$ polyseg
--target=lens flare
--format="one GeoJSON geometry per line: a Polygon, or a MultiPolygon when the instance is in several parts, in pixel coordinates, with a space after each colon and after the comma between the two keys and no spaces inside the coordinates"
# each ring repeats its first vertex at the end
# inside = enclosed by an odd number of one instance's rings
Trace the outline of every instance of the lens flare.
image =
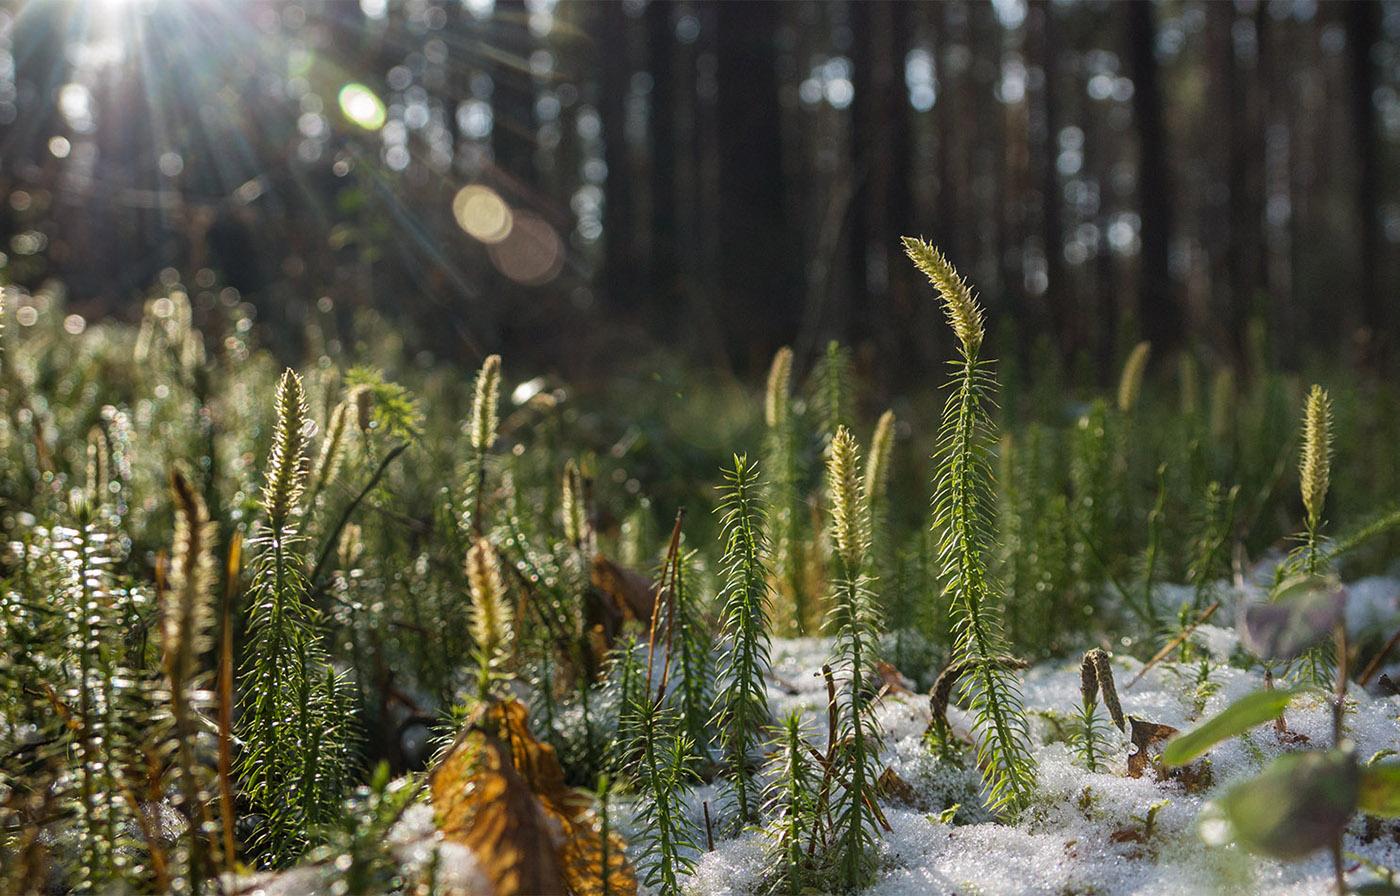
{"type": "Polygon", "coordinates": [[[384,104],[374,92],[364,85],[352,82],[345,85],[339,92],[338,99],[341,110],[347,119],[367,130],[379,130],[386,122],[386,110],[384,104]]]}
{"type": "Polygon", "coordinates": [[[561,271],[564,261],[564,248],[560,238],[552,226],[540,216],[518,210],[514,215],[514,223],[507,237],[499,243],[488,246],[488,253],[493,263],[502,274],[522,285],[539,286],[549,282],[561,271]]]}
{"type": "Polygon", "coordinates": [[[457,192],[452,203],[453,214],[460,227],[473,238],[489,245],[500,243],[509,236],[514,224],[514,217],[509,205],[493,190],[481,184],[473,184],[464,187],[457,192]]]}

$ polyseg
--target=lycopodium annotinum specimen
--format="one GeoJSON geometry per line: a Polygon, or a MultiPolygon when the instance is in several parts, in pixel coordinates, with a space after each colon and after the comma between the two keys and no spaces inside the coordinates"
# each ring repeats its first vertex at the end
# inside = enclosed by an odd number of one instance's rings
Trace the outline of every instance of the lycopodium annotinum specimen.
{"type": "Polygon", "coordinates": [[[1000,661],[1007,654],[999,620],[1000,586],[987,567],[992,548],[994,505],[988,450],[995,436],[987,411],[997,383],[990,363],[980,357],[984,336],[983,313],[970,289],[943,255],[923,240],[905,237],[906,252],[939,292],[948,321],[959,341],[960,357],[952,362],[953,373],[939,437],[934,504],[934,527],[954,621],[955,661],[968,663],[971,707],[980,731],[977,760],[983,774],[991,808],[1016,811],[1028,802],[1035,772],[1018,683],[1000,661]]]}

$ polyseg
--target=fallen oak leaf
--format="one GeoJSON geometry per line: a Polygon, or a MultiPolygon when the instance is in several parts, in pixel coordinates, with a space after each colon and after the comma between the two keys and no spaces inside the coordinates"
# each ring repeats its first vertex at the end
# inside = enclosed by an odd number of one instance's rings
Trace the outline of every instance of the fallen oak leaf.
{"type": "Polygon", "coordinates": [[[903,778],[891,767],[886,767],[879,779],[877,785],[878,792],[887,799],[904,806],[920,811],[926,812],[932,810],[932,805],[926,796],[922,794],[911,784],[903,778]]]}
{"type": "Polygon", "coordinates": [[[455,838],[472,849],[482,870],[491,881],[495,895],[565,893],[565,887],[556,841],[557,830],[522,777],[516,772],[499,742],[487,737],[478,754],[479,763],[470,798],[478,803],[471,826],[455,838]]]}
{"type": "Polygon", "coordinates": [[[439,830],[448,839],[471,847],[498,896],[517,893],[562,893],[581,896],[606,893],[615,896],[635,896],[638,881],[625,853],[626,843],[614,831],[605,832],[587,794],[565,785],[553,748],[536,740],[528,729],[528,711],[518,700],[493,700],[478,707],[459,736],[429,776],[430,790],[439,830]]]}
{"type": "Polygon", "coordinates": [[[623,621],[639,620],[646,623],[651,620],[656,602],[657,591],[651,578],[613,562],[599,552],[593,556],[590,574],[591,584],[612,601],[613,606],[621,613],[623,621]]]}
{"type": "Polygon", "coordinates": [[[1152,746],[1165,741],[1172,735],[1177,733],[1179,729],[1166,725],[1149,722],[1128,715],[1129,723],[1133,748],[1128,757],[1127,763],[1129,776],[1139,779],[1155,757],[1149,751],[1152,746]]]}
{"type": "Polygon", "coordinates": [[[626,843],[618,833],[612,830],[604,831],[596,813],[591,812],[574,824],[560,854],[567,891],[575,896],[635,896],[638,886],[634,870],[625,855],[626,843]]]}
{"type": "Polygon", "coordinates": [[[914,683],[902,675],[894,665],[887,661],[881,661],[877,663],[876,669],[883,682],[880,694],[882,696],[888,693],[905,696],[912,696],[914,692],[914,683]]]}

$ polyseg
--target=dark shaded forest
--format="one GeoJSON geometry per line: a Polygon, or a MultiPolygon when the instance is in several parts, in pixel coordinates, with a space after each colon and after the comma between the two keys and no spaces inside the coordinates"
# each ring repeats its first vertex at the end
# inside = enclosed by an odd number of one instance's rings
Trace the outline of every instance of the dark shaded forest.
{"type": "Polygon", "coordinates": [[[348,334],[359,311],[374,308],[410,330],[426,352],[471,364],[494,350],[573,376],[656,345],[698,363],[754,375],[784,343],[808,366],[833,337],[852,346],[860,369],[889,388],[919,382],[949,354],[948,338],[897,241],[901,233],[926,236],[983,289],[996,354],[1033,365],[1055,360],[1091,380],[1111,380],[1128,346],[1150,339],[1157,364],[1182,351],[1241,370],[1335,358],[1375,374],[1395,370],[1400,224],[1396,144],[1400,137],[1400,5],[1381,3],[1011,0],[992,2],[554,2],[547,0],[216,2],[212,0],[29,0],[0,12],[0,220],[9,281],[33,290],[57,278],[75,314],[136,316],[151,291],[182,282],[198,309],[247,301],[292,353],[309,314],[331,318],[348,334]]]}

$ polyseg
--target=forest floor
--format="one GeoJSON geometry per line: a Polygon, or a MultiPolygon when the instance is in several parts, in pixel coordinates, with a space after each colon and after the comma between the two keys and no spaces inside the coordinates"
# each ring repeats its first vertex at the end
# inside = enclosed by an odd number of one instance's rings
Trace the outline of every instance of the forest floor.
{"type": "MultiPolygon", "coordinates": [[[[1105,722],[1109,748],[1092,772],[1067,735],[1081,704],[1080,662],[1068,659],[1035,664],[1021,679],[1038,771],[1032,803],[1012,824],[992,817],[985,808],[979,772],[966,749],[960,761],[939,757],[925,736],[932,716],[928,694],[904,689],[892,674],[875,707],[884,740],[881,756],[889,784],[881,807],[890,826],[881,842],[877,881],[863,893],[882,896],[941,894],[1320,894],[1334,889],[1334,867],[1326,849],[1292,862],[1254,856],[1230,842],[1211,842],[1210,802],[1278,756],[1301,749],[1324,749],[1332,745],[1332,711],[1323,695],[1304,693],[1288,705],[1284,732],[1267,723],[1213,746],[1202,759],[1173,775],[1154,762],[1133,778],[1127,761],[1137,747],[1105,722]]],[[[1231,664],[1244,656],[1233,622],[1246,604],[1265,598],[1262,586],[1217,589],[1222,611],[1190,635],[1195,654],[1190,662],[1162,661],[1150,667],[1128,656],[1110,660],[1124,711],[1129,718],[1186,731],[1264,684],[1262,668],[1231,664]]],[[[823,744],[827,694],[821,669],[833,653],[830,638],[774,639],[768,699],[774,718],[800,709],[814,744],[823,744]]],[[[772,833],[752,827],[736,837],[716,839],[714,850],[700,851],[684,891],[709,896],[762,893],[771,861],[772,833]]],[[[465,847],[435,840],[431,807],[422,804],[406,814],[393,835],[407,864],[421,866],[441,849],[439,879],[473,895],[491,892],[465,847]]],[[[1343,855],[1350,887],[1380,884],[1379,869],[1400,867],[1400,822],[1356,814],[1344,834],[1343,855]]],[[[1400,749],[1400,697],[1351,686],[1343,730],[1363,763],[1379,752],[1400,749]]],[[[1400,577],[1373,576],[1348,585],[1347,629],[1361,637],[1394,619],[1400,604],[1400,577]]],[[[729,827],[725,793],[715,784],[696,787],[686,805],[700,831],[706,830],[705,810],[715,831],[729,827]]],[[[296,871],[260,881],[273,896],[315,890],[315,877],[296,871]]],[[[966,710],[948,709],[954,738],[971,743],[977,736],[966,710]]],[[[1157,589],[1158,607],[1172,613],[1192,591],[1168,586],[1157,589]]],[[[625,802],[614,807],[625,831],[629,809],[625,802]]],[[[1389,675],[1400,673],[1400,661],[1391,660],[1389,675]]],[[[1147,747],[1154,756],[1165,737],[1147,747]]]]}

